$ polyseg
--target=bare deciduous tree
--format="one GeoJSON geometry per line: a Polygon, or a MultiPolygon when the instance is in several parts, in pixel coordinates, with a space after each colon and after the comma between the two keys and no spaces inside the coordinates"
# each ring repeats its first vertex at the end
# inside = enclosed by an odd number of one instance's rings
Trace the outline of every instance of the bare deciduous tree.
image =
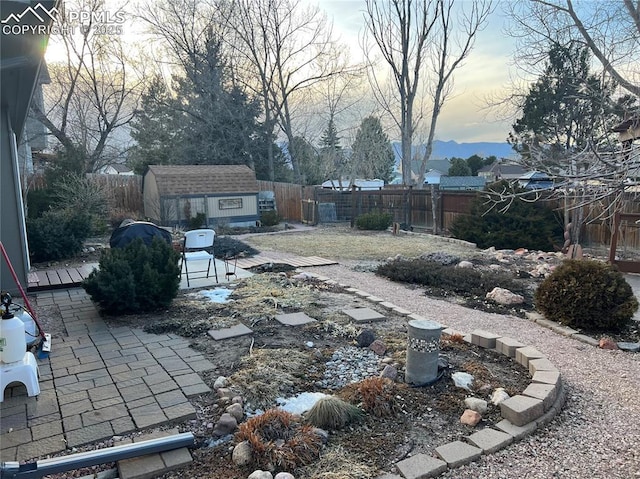
{"type": "MultiPolygon", "coordinates": [[[[230,44],[239,56],[236,65],[241,73],[240,77],[261,99],[264,109],[265,125],[269,131],[274,131],[277,125],[287,139],[294,175],[299,178],[299,165],[296,157],[294,137],[297,133],[295,113],[296,103],[312,86],[348,71],[346,60],[340,47],[333,38],[332,25],[317,7],[304,7],[294,0],[237,0],[231,3],[226,17],[235,34],[229,37],[230,44]]],[[[273,173],[273,153],[270,151],[270,169],[273,173]]]]}
{"type": "Polygon", "coordinates": [[[578,40],[589,48],[594,57],[599,61],[604,71],[621,87],[635,96],[640,96],[639,72],[636,67],[640,54],[640,3],[629,0],[602,0],[595,2],[583,2],[575,3],[571,0],[520,0],[513,2],[505,2],[508,14],[514,23],[509,33],[518,39],[516,59],[521,67],[531,67],[546,55],[546,46],[552,42],[566,43],[571,39],[578,40]]]}
{"type": "Polygon", "coordinates": [[[390,82],[386,84],[379,79],[373,58],[369,57],[373,69],[371,75],[374,94],[383,107],[392,117],[400,130],[402,149],[402,165],[403,183],[408,185],[413,183],[411,172],[413,138],[424,116],[425,100],[429,98],[429,122],[426,128],[428,132],[424,153],[420,159],[420,170],[418,176],[418,186],[422,188],[426,164],[430,157],[439,115],[453,87],[453,74],[470,54],[477,34],[485,24],[493,8],[490,0],[457,3],[453,0],[393,0],[389,2],[367,0],[365,16],[366,30],[364,50],[369,53],[372,39],[380,52],[384,63],[391,69],[390,82]]]}
{"type": "Polygon", "coordinates": [[[141,76],[133,74],[133,69],[128,60],[128,55],[119,35],[106,35],[96,30],[95,18],[99,18],[98,14],[104,7],[104,2],[99,0],[82,3],[82,8],[91,10],[88,23],[81,25],[65,25],[66,18],[60,17],[63,34],[61,38],[66,54],[66,62],[50,65],[51,84],[45,90],[45,106],[42,110],[36,103],[32,104],[31,114],[46,127],[62,146],[67,157],[73,157],[78,168],[84,172],[94,172],[109,163],[120,160],[129,145],[123,144],[122,139],[114,139],[118,131],[131,122],[140,94],[141,76]]]}

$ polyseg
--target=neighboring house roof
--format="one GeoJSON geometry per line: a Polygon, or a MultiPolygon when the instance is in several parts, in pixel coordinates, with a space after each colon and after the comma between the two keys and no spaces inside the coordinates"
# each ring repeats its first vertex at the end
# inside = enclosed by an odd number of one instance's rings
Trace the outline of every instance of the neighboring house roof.
{"type": "Polygon", "coordinates": [[[486,181],[485,177],[471,176],[442,176],[440,179],[440,189],[480,189],[484,188],[486,181]]]}
{"type": "Polygon", "coordinates": [[[428,161],[427,162],[426,167],[427,171],[432,170],[436,170],[442,173],[442,174],[446,174],[449,170],[451,164],[450,160],[446,159],[433,159],[428,161]]]}
{"type": "Polygon", "coordinates": [[[111,164],[109,166],[119,173],[127,173],[133,171],[129,167],[123,164],[111,164]]]}
{"type": "Polygon", "coordinates": [[[439,184],[441,178],[444,174],[438,170],[433,169],[425,173],[424,183],[427,184],[439,184]]]}
{"type": "Polygon", "coordinates": [[[534,171],[530,171],[518,179],[518,185],[526,189],[548,189],[553,187],[553,180],[546,173],[534,171]]]}
{"type": "Polygon", "coordinates": [[[495,162],[490,165],[481,168],[477,173],[481,176],[490,176],[510,178],[517,178],[521,176],[527,172],[522,166],[518,165],[508,164],[504,164],[500,162],[495,162]]]}
{"type": "Polygon", "coordinates": [[[160,195],[212,194],[227,193],[257,193],[259,189],[254,171],[244,165],[150,165],[147,175],[150,171],[154,174],[160,195]]]}
{"type": "MultiPolygon", "coordinates": [[[[354,179],[354,185],[361,190],[377,190],[384,187],[384,181],[379,179],[354,179]]],[[[327,180],[321,184],[322,188],[329,188],[337,190],[348,190],[351,188],[351,184],[350,180],[344,179],[340,180],[327,180]]]]}

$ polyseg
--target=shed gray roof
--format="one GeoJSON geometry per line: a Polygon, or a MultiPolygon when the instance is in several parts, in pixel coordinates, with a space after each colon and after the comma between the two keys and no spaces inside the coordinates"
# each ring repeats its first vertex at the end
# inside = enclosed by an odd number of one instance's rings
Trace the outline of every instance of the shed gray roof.
{"type": "Polygon", "coordinates": [[[257,193],[259,189],[254,171],[244,165],[150,165],[148,170],[154,174],[160,195],[164,196],[171,195],[202,194],[237,193],[257,193]]]}

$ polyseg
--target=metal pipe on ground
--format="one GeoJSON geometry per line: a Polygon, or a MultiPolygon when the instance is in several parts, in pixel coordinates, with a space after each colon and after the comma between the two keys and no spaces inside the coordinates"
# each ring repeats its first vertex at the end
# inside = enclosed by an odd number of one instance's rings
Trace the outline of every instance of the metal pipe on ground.
{"type": "Polygon", "coordinates": [[[194,435],[189,432],[166,437],[117,446],[65,456],[48,459],[22,465],[17,462],[4,462],[0,464],[0,479],[22,479],[41,478],[46,475],[59,473],[67,471],[131,458],[135,457],[167,451],[184,447],[194,447],[194,435]]]}

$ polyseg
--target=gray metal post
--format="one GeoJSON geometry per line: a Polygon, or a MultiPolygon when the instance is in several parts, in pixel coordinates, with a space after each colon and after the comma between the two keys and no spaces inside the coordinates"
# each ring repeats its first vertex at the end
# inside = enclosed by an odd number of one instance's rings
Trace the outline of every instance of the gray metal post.
{"type": "Polygon", "coordinates": [[[408,324],[408,343],[406,357],[406,365],[405,382],[418,386],[427,384],[434,381],[437,377],[438,369],[438,364],[439,344],[442,327],[439,323],[429,320],[411,320],[408,324]]]}
{"type": "Polygon", "coordinates": [[[0,478],[13,479],[31,479],[40,478],[44,476],[95,465],[107,463],[144,455],[162,452],[183,447],[192,447],[194,443],[194,435],[189,432],[166,437],[111,447],[38,461],[34,463],[22,464],[15,462],[6,462],[0,463],[0,478]]]}

